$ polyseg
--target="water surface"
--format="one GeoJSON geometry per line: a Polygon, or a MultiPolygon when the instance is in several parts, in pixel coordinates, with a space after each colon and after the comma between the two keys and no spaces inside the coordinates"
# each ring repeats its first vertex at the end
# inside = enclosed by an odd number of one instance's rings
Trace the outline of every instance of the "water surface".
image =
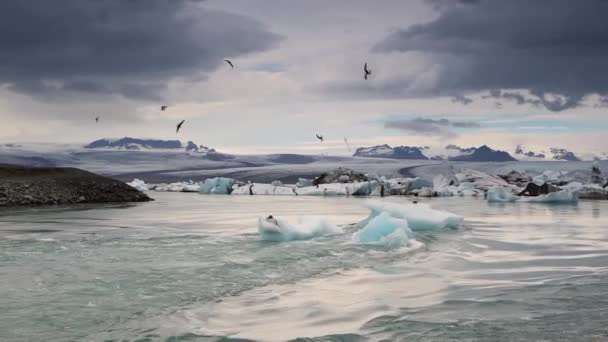
{"type": "MultiPolygon", "coordinates": [[[[411,249],[352,244],[353,224],[368,216],[363,199],[351,198],[215,196],[175,193],[152,193],[157,201],[143,204],[12,209],[0,213],[0,341],[208,341],[238,339],[282,341],[308,337],[319,341],[398,340],[486,340],[498,341],[539,340],[602,340],[608,337],[608,217],[608,202],[581,202],[577,206],[522,203],[490,205],[479,199],[445,198],[428,200],[435,207],[465,216],[465,228],[416,234],[423,247],[411,249]],[[270,213],[293,220],[306,215],[324,216],[347,229],[344,235],[280,243],[260,241],[256,229],[256,217],[270,213]]],[[[410,199],[394,197],[384,200],[399,202],[410,199]]]]}

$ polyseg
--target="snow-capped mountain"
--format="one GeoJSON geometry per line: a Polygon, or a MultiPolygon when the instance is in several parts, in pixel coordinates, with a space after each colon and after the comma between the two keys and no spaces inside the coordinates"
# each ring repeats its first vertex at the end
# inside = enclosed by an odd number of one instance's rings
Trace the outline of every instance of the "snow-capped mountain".
{"type": "Polygon", "coordinates": [[[515,149],[515,154],[519,160],[551,160],[574,161],[581,161],[582,159],[569,150],[562,148],[553,147],[549,149],[549,152],[541,151],[538,153],[528,150],[521,145],[517,145],[515,149]]]}
{"type": "Polygon", "coordinates": [[[572,152],[562,148],[555,148],[555,147],[550,149],[552,155],[552,159],[556,160],[573,161],[581,161],[581,159],[579,158],[572,152]]]}
{"type": "Polygon", "coordinates": [[[485,145],[478,148],[474,147],[464,148],[454,145],[449,145],[439,153],[432,154],[430,148],[424,147],[419,147],[401,146],[393,148],[386,144],[370,147],[358,148],[353,156],[373,158],[384,158],[397,159],[438,160],[465,161],[487,161],[491,162],[498,161],[517,161],[509,153],[502,151],[494,150],[485,145]],[[430,159],[427,155],[431,155],[430,159]]]}
{"type": "Polygon", "coordinates": [[[419,147],[402,146],[392,147],[386,144],[375,146],[358,148],[352,156],[359,157],[378,158],[401,159],[425,160],[429,159],[421,152],[423,148],[419,147]]]}
{"type": "Polygon", "coordinates": [[[458,150],[463,154],[448,157],[448,160],[453,161],[483,162],[495,162],[514,161],[518,160],[514,158],[507,152],[498,150],[490,149],[487,145],[483,145],[478,148],[473,147],[469,148],[460,148],[454,145],[446,146],[446,149],[458,150]]]}
{"type": "Polygon", "coordinates": [[[122,150],[145,151],[161,150],[166,151],[166,150],[183,151],[203,153],[216,153],[215,149],[209,148],[202,145],[197,145],[191,141],[184,145],[181,141],[177,140],[142,139],[125,137],[120,139],[100,139],[92,142],[84,147],[88,149],[99,149],[122,150]]]}
{"type": "Polygon", "coordinates": [[[516,149],[515,150],[515,154],[519,157],[517,158],[523,157],[541,159],[545,159],[546,157],[545,153],[542,150],[541,153],[536,153],[532,151],[526,151],[522,145],[517,145],[516,149]]]}

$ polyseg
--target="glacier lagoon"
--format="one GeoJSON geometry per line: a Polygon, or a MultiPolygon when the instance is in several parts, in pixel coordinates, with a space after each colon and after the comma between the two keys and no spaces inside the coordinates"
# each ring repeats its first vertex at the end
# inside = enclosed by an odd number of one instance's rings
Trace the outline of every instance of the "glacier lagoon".
{"type": "MultiPolygon", "coordinates": [[[[0,341],[223,341],[236,340],[283,341],[304,338],[321,341],[398,340],[561,340],[565,341],[607,338],[608,298],[608,202],[579,200],[578,204],[552,205],[537,203],[489,203],[477,198],[432,198],[419,201],[464,217],[464,227],[413,231],[417,243],[399,246],[353,243],[360,227],[353,225],[369,216],[366,199],[354,198],[255,196],[211,196],[183,193],[154,193],[155,202],[130,205],[90,205],[60,207],[6,209],[0,212],[0,341]],[[343,232],[300,241],[266,241],[258,234],[258,218],[270,214],[292,222],[315,215],[339,226],[343,232]]],[[[412,201],[404,196],[381,199],[391,205],[412,201]]]]}

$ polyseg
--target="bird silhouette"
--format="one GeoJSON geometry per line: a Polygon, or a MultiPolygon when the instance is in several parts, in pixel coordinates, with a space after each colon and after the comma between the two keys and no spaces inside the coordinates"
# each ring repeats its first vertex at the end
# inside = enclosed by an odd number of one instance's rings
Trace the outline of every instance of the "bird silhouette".
{"type": "Polygon", "coordinates": [[[317,139],[319,139],[322,143],[323,141],[323,136],[318,134],[316,134],[317,139]]]}
{"type": "Polygon", "coordinates": [[[161,107],[161,111],[165,111],[168,107],[167,105],[162,105],[161,107]]]}
{"type": "Polygon", "coordinates": [[[364,66],[364,79],[367,80],[369,75],[373,74],[372,73],[372,72],[368,67],[367,63],[365,63],[364,66]]]}
{"type": "Polygon", "coordinates": [[[98,116],[96,117],[95,118],[96,123],[100,122],[99,121],[99,117],[98,116]]]}
{"type": "Polygon", "coordinates": [[[229,65],[230,65],[231,69],[235,68],[234,67],[233,63],[229,60],[227,59],[223,60],[229,65]]]}
{"type": "Polygon", "coordinates": [[[186,120],[182,120],[181,122],[177,124],[176,129],[176,134],[178,133],[181,127],[185,121],[186,120]]]}
{"type": "Polygon", "coordinates": [[[349,145],[346,137],[344,137],[344,141],[346,145],[349,152],[351,152],[351,149],[349,145]]]}

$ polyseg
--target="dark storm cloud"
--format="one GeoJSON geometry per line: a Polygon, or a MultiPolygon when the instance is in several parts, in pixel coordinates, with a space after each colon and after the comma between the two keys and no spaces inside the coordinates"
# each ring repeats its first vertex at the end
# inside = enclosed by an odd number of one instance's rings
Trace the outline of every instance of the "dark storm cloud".
{"type": "MultiPolygon", "coordinates": [[[[412,26],[393,33],[375,47],[376,52],[400,52],[417,51],[427,54],[435,64],[442,66],[436,87],[427,91],[428,97],[437,95],[457,97],[470,93],[495,89],[526,89],[526,97],[516,92],[495,92],[497,99],[511,100],[521,104],[530,103],[543,106],[552,111],[559,111],[579,105],[584,96],[591,94],[608,94],[608,19],[608,1],[602,0],[508,0],[447,1],[433,0],[432,4],[440,10],[439,16],[431,22],[412,26]]],[[[407,87],[407,81],[400,86],[407,87]]]]}
{"type": "Polygon", "coordinates": [[[201,8],[200,1],[186,0],[8,0],[0,2],[0,85],[7,84],[15,91],[37,95],[55,95],[67,92],[79,92],[101,94],[115,93],[134,98],[158,98],[168,80],[177,77],[201,77],[224,63],[223,59],[266,50],[275,47],[281,38],[267,30],[262,24],[246,17],[219,11],[212,11],[201,8]]]}
{"type": "Polygon", "coordinates": [[[447,119],[437,119],[439,120],[424,118],[414,118],[416,119],[402,120],[393,120],[385,122],[385,128],[397,129],[420,135],[454,136],[457,135],[449,129],[450,127],[459,128],[477,128],[481,127],[479,123],[467,121],[451,121],[447,119]]]}

